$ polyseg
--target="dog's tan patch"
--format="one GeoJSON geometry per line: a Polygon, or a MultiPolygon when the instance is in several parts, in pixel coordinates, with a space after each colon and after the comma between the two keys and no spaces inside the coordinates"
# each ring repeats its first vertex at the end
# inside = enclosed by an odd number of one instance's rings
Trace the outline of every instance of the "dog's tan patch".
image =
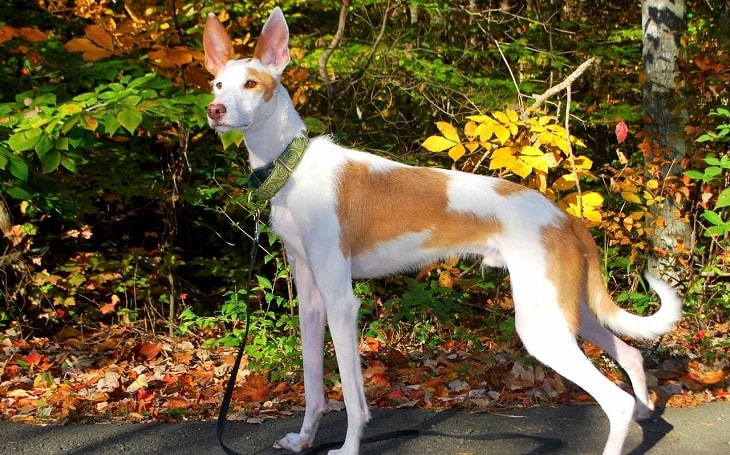
{"type": "Polygon", "coordinates": [[[505,180],[499,180],[495,186],[494,189],[496,193],[502,196],[508,196],[516,194],[522,192],[526,191],[530,191],[530,189],[522,185],[512,182],[505,180]]]}
{"type": "Polygon", "coordinates": [[[375,247],[380,243],[391,240],[408,233],[429,231],[429,235],[422,246],[427,249],[454,248],[455,254],[475,245],[483,245],[488,238],[501,230],[501,225],[495,217],[480,217],[450,210],[447,189],[449,178],[447,174],[432,169],[412,167],[399,167],[383,171],[372,171],[366,163],[348,162],[341,171],[339,176],[337,214],[342,229],[340,247],[346,257],[358,255],[375,247]]]}
{"type": "Polygon", "coordinates": [[[588,305],[600,320],[604,320],[621,311],[621,308],[617,306],[611,297],[606,287],[601,270],[600,258],[595,240],[583,223],[579,220],[571,217],[573,224],[573,232],[578,240],[582,243],[587,270],[586,283],[586,293],[588,301],[588,305]]]}
{"type": "Polygon", "coordinates": [[[253,81],[256,82],[256,86],[252,90],[259,91],[266,102],[270,101],[276,91],[278,84],[277,80],[267,72],[249,68],[248,70],[249,76],[248,80],[244,84],[249,81],[253,81]]]}
{"type": "Polygon", "coordinates": [[[545,250],[546,260],[546,276],[554,285],[557,291],[557,299],[572,333],[577,333],[579,322],[579,310],[581,301],[585,298],[587,290],[587,261],[586,250],[583,240],[576,235],[576,228],[581,228],[587,232],[586,228],[582,226],[575,226],[582,221],[567,215],[558,226],[551,225],[543,227],[541,231],[542,243],[545,250]]]}

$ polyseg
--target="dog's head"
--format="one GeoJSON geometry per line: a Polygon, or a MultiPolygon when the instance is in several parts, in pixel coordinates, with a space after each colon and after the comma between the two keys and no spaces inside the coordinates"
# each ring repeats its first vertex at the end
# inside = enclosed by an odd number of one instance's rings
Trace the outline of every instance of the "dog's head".
{"type": "Polygon", "coordinates": [[[215,78],[212,83],[215,99],[207,108],[209,126],[219,132],[234,129],[245,130],[256,125],[257,121],[271,115],[273,108],[272,99],[277,96],[282,72],[290,60],[288,47],[289,31],[281,9],[276,7],[265,24],[256,45],[253,58],[247,59],[236,59],[231,39],[223,26],[213,12],[209,14],[206,22],[203,39],[205,58],[205,67],[215,78]]]}

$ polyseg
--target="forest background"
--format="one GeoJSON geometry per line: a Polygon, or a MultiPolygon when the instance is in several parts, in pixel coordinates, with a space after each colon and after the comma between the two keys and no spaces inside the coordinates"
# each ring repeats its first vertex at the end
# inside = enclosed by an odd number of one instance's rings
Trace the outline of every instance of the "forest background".
{"type": "MultiPolygon", "coordinates": [[[[206,125],[210,75],[204,71],[201,40],[205,14],[215,11],[230,33],[241,56],[249,56],[261,25],[275,5],[282,7],[290,27],[292,61],[282,80],[313,133],[331,133],[336,141],[403,162],[501,176],[535,188],[590,225],[599,245],[609,288],[620,305],[645,315],[657,306],[640,277],[652,256],[670,257],[685,304],[685,318],[674,332],[657,341],[636,344],[645,352],[657,398],[671,405],[691,405],[711,400],[726,400],[730,389],[730,252],[730,189],[730,114],[729,1],[687,0],[674,90],[687,117],[681,132],[691,151],[673,165],[681,171],[668,178],[654,159],[660,147],[647,132],[643,101],[642,12],[638,2],[584,1],[368,1],[286,0],[281,2],[13,0],[0,9],[0,245],[0,416],[17,420],[176,419],[214,414],[247,308],[251,314],[251,335],[235,396],[238,408],[265,416],[296,411],[302,405],[295,292],[281,246],[266,228],[252,286],[246,284],[254,204],[245,192],[247,171],[241,134],[215,135],[206,125]],[[651,236],[667,222],[651,208],[670,200],[678,220],[691,230],[692,240],[671,251],[656,247],[651,236]],[[536,97],[567,79],[568,83],[534,107],[536,97]]],[[[449,259],[408,275],[354,283],[362,301],[362,340],[368,396],[375,406],[501,406],[581,402],[590,398],[529,359],[515,335],[508,276],[503,270],[481,271],[472,262],[449,259]]],[[[624,375],[598,347],[582,345],[604,372],[620,383],[624,375]]],[[[341,399],[336,368],[328,351],[327,396],[341,399]]]]}

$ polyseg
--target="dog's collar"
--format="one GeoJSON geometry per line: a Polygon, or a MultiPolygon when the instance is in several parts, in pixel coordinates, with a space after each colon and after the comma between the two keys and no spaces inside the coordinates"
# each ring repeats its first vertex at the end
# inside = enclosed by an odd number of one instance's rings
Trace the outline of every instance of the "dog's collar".
{"type": "Polygon", "coordinates": [[[307,149],[309,141],[306,131],[303,131],[300,135],[296,136],[279,157],[272,162],[253,170],[248,179],[248,183],[249,187],[257,198],[264,200],[269,200],[275,196],[278,191],[282,189],[307,149]]]}

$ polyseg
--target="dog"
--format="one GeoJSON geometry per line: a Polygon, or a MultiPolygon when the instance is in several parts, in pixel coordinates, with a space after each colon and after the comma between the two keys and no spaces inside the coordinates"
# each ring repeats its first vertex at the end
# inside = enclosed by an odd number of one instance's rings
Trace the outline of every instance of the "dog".
{"type": "Polygon", "coordinates": [[[329,326],[336,352],[347,415],[347,432],[343,446],[329,455],[357,455],[364,426],[371,419],[364,391],[358,347],[358,311],[360,303],[353,290],[352,279],[379,277],[423,266],[446,257],[478,256],[485,266],[506,268],[510,274],[517,332],[529,353],[593,396],[609,418],[610,428],[603,454],[620,454],[632,419],[648,418],[654,410],[647,388],[641,352],[620,340],[614,333],[638,339],[654,338],[671,330],[681,316],[681,300],[671,285],[647,275],[646,280],[661,299],[661,308],[651,316],[641,318],[618,307],[607,292],[602,276],[597,245],[581,220],[572,217],[534,190],[497,178],[432,168],[413,167],[337,145],[325,136],[307,139],[306,127],[279,79],[290,60],[288,47],[289,31],[282,10],[276,7],[264,25],[251,59],[236,59],[230,37],[213,12],[207,16],[203,40],[206,68],[213,76],[214,100],[207,107],[208,123],[215,131],[242,130],[253,172],[249,180],[271,203],[271,228],[283,240],[292,268],[299,301],[306,408],[300,432],[285,435],[277,445],[296,453],[312,446],[321,416],[327,409],[323,388],[323,359],[325,324],[329,326]],[[577,335],[601,347],[618,362],[632,380],[633,397],[602,375],[578,347],[577,335]]]}

